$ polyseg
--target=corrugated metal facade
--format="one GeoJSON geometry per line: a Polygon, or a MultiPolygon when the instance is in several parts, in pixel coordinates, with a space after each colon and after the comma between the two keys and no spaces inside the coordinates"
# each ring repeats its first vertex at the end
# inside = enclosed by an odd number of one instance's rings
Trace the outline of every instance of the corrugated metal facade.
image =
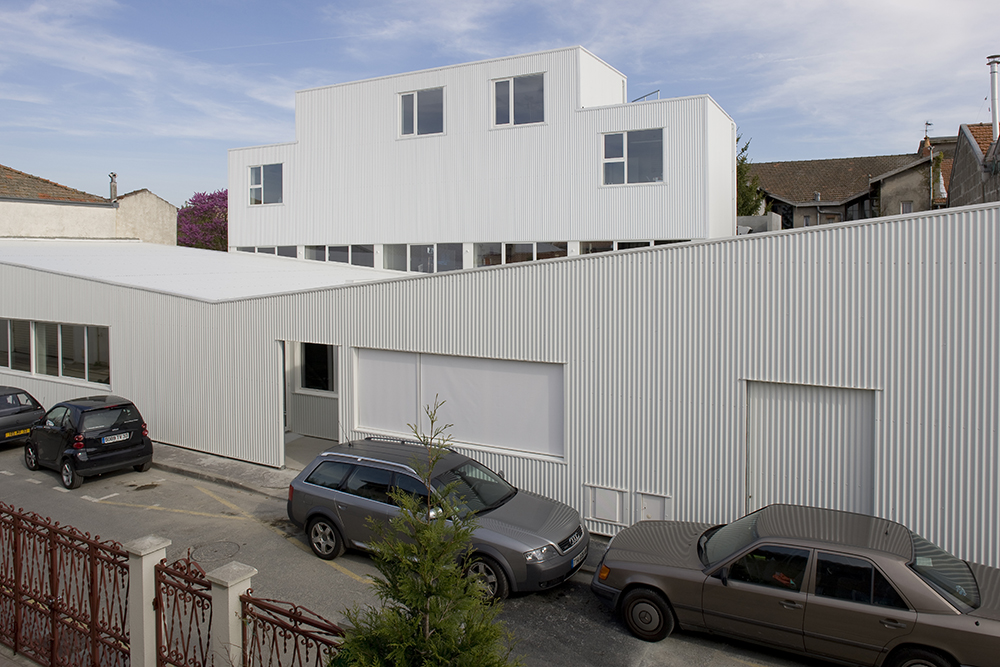
{"type": "Polygon", "coordinates": [[[296,143],[238,149],[229,152],[230,246],[311,245],[406,243],[642,240],[706,238],[733,235],[735,140],[735,123],[708,96],[621,104],[625,77],[579,47],[417,72],[303,91],[296,95],[296,143]],[[664,128],[664,182],[603,187],[603,132],[664,128]],[[545,123],[501,127],[492,126],[494,79],[544,72],[545,123]],[[399,137],[399,93],[444,87],[444,133],[420,136],[399,137]],[[284,202],[279,205],[249,205],[249,166],[283,162],[284,202]],[[610,105],[582,108],[582,102],[610,105]]]}
{"type": "MultiPolygon", "coordinates": [[[[624,524],[638,517],[638,494],[668,497],[673,518],[724,522],[742,514],[746,506],[750,382],[868,391],[873,395],[873,510],[876,515],[900,521],[966,558],[1000,566],[1000,459],[997,424],[1000,329],[1000,206],[994,204],[907,218],[893,218],[703,242],[378,282],[212,304],[0,264],[0,282],[24,287],[6,293],[0,317],[105,324],[112,328],[112,390],[135,398],[146,415],[156,439],[268,465],[282,464],[280,340],[307,341],[341,346],[340,432],[357,437],[354,357],[361,348],[564,364],[566,456],[558,458],[479,448],[473,453],[517,484],[584,508],[594,488],[621,491],[624,524]]],[[[38,391],[46,402],[80,392],[59,383],[0,370],[0,381],[38,391]]],[[[831,431],[816,429],[802,445],[820,451],[833,447],[831,431]]],[[[592,530],[615,533],[621,524],[590,520],[592,530]]],[[[849,466],[830,475],[851,474],[849,466]]]]}

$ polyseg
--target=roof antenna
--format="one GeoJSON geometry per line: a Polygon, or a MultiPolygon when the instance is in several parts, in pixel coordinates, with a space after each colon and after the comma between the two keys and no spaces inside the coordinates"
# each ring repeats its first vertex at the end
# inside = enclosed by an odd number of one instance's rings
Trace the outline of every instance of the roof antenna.
{"type": "Polygon", "coordinates": [[[929,128],[933,126],[932,122],[928,120],[929,121],[925,121],[924,126],[925,124],[925,138],[927,138],[929,133],[929,128]]]}

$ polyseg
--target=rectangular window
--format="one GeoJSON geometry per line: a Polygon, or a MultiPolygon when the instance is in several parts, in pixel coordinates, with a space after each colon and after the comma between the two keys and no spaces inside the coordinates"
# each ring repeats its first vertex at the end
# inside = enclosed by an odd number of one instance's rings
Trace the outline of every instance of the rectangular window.
{"type": "Polygon", "coordinates": [[[349,246],[330,246],[328,249],[328,261],[332,262],[349,263],[349,246]]]}
{"type": "Polygon", "coordinates": [[[5,319],[0,319],[0,368],[8,368],[10,364],[9,321],[5,319]]]}
{"type": "Polygon", "coordinates": [[[902,201],[900,205],[900,214],[909,214],[913,212],[913,201],[902,201]]]}
{"type": "Polygon", "coordinates": [[[617,250],[624,250],[641,247],[648,247],[651,243],[648,241],[618,241],[617,244],[617,250]]]}
{"type": "Polygon", "coordinates": [[[483,243],[474,245],[475,267],[489,266],[493,266],[502,264],[502,245],[499,243],[483,243]]]}
{"type": "Polygon", "coordinates": [[[329,345],[308,343],[301,343],[301,365],[300,388],[328,392],[337,392],[337,347],[329,345]]]}
{"type": "Polygon", "coordinates": [[[283,257],[296,258],[297,256],[297,246],[280,246],[276,248],[276,254],[283,257]]]}
{"type": "Polygon", "coordinates": [[[416,272],[433,273],[435,264],[434,257],[434,245],[410,245],[410,272],[416,272]]]}
{"type": "Polygon", "coordinates": [[[614,241],[596,241],[594,242],[581,242],[580,249],[581,254],[588,254],[614,251],[614,241]]]}
{"type": "Polygon", "coordinates": [[[276,251],[274,247],[257,247],[257,254],[266,254],[275,255],[276,251]]]}
{"type": "Polygon", "coordinates": [[[353,245],[351,248],[351,264],[358,266],[374,267],[374,254],[373,245],[353,245]]]}
{"type": "Polygon", "coordinates": [[[53,376],[59,376],[58,325],[50,323],[35,323],[35,373],[53,376]]]}
{"type": "Polygon", "coordinates": [[[536,245],[536,259],[539,260],[563,257],[567,257],[568,245],[566,242],[538,242],[536,245]]]}
{"type": "Polygon", "coordinates": [[[627,183],[651,183],[663,181],[663,129],[655,129],[606,134],[603,139],[603,185],[615,185],[627,183]]]}
{"type": "Polygon", "coordinates": [[[60,326],[61,350],[61,362],[62,372],[64,376],[80,379],[86,379],[87,373],[85,340],[86,342],[85,326],[64,324],[60,326]]]}
{"type": "Polygon", "coordinates": [[[282,203],[282,170],[283,164],[275,164],[263,165],[250,167],[250,205],[282,203]]]}
{"type": "Polygon", "coordinates": [[[326,246],[304,246],[304,256],[306,260],[321,261],[326,261],[326,246]]]}
{"type": "Polygon", "coordinates": [[[513,244],[506,244],[506,263],[514,263],[534,260],[533,243],[515,243],[513,244]]]}
{"type": "Polygon", "coordinates": [[[31,347],[30,322],[18,320],[10,320],[11,334],[11,369],[26,372],[31,372],[31,347]]]}
{"type": "Polygon", "coordinates": [[[435,134],[442,133],[444,124],[443,113],[443,88],[433,88],[400,95],[401,105],[401,135],[405,136],[435,134]]]}
{"type": "Polygon", "coordinates": [[[253,247],[237,247],[237,251],[240,252],[251,253],[255,253],[257,248],[253,247]]]}
{"type": "Polygon", "coordinates": [[[110,384],[109,327],[89,326],[85,328],[87,333],[87,355],[88,381],[96,383],[110,384]]]}
{"type": "Polygon", "coordinates": [[[453,243],[449,244],[438,244],[437,249],[437,272],[442,272],[463,269],[463,263],[462,256],[463,246],[461,243],[453,243]]]}
{"type": "Polygon", "coordinates": [[[407,265],[407,246],[404,244],[387,244],[383,246],[383,268],[389,270],[406,271],[407,265]]]}
{"type": "Polygon", "coordinates": [[[494,93],[495,125],[500,126],[510,125],[512,120],[514,125],[537,123],[544,122],[544,74],[529,75],[494,81],[494,93]]]}

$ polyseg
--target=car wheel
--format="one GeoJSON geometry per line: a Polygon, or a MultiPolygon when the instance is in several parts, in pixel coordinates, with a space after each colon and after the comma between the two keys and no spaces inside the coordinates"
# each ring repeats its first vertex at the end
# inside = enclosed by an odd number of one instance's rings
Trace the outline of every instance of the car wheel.
{"type": "Polygon", "coordinates": [[[675,622],[672,610],[664,597],[654,590],[643,588],[637,588],[631,590],[624,596],[621,607],[624,620],[632,633],[639,638],[648,641],[660,641],[671,633],[675,627],[675,622]]]}
{"type": "Polygon", "coordinates": [[[35,471],[39,469],[39,465],[36,447],[32,442],[28,441],[25,445],[24,454],[24,459],[26,467],[30,470],[35,471]]]}
{"type": "Polygon", "coordinates": [[[510,590],[508,579],[502,567],[494,560],[486,556],[476,556],[467,571],[467,576],[475,577],[481,580],[485,586],[488,594],[497,600],[503,600],[508,597],[510,590]]]}
{"type": "Polygon", "coordinates": [[[141,473],[147,472],[151,466],[151,462],[147,462],[133,466],[134,470],[141,473]]]}
{"type": "Polygon", "coordinates": [[[82,478],[77,472],[74,465],[71,460],[67,459],[63,461],[60,471],[61,473],[61,480],[64,487],[68,489],[75,489],[80,487],[82,483],[82,478]]]}
{"type": "Polygon", "coordinates": [[[943,655],[934,651],[920,648],[908,648],[899,652],[895,658],[891,663],[891,667],[954,667],[954,662],[943,655]]]}
{"type": "Polygon", "coordinates": [[[344,541],[336,527],[332,522],[325,518],[317,518],[309,523],[307,531],[310,546],[315,555],[324,560],[331,560],[342,554],[345,549],[344,541]]]}

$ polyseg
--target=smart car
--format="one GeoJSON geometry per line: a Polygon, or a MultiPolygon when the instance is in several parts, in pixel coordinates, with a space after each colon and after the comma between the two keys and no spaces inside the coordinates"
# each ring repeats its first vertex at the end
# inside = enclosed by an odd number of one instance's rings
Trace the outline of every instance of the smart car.
{"type": "Polygon", "coordinates": [[[32,427],[24,451],[24,463],[31,471],[44,467],[59,471],[62,483],[68,489],[78,488],[85,477],[96,475],[132,466],[137,472],[145,472],[150,468],[153,456],[152,442],[148,436],[147,426],[138,409],[132,402],[119,396],[105,395],[79,398],[59,403],[45,413],[44,419],[32,427]]]}
{"type": "Polygon", "coordinates": [[[613,537],[591,582],[592,591],[613,606],[636,637],[657,642],[677,628],[717,633],[852,665],[903,667],[981,667],[998,664],[1000,653],[1000,569],[964,562],[894,521],[854,513],[791,505],[771,505],[727,525],[663,521],[641,521],[613,537]]]}
{"type": "MultiPolygon", "coordinates": [[[[449,449],[430,473],[436,489],[455,483],[455,496],[462,511],[475,512],[479,523],[474,535],[471,574],[483,579],[491,596],[502,599],[512,592],[538,591],[563,583],[579,570],[586,559],[590,537],[578,511],[552,499],[516,488],[481,463],[449,449]]],[[[348,546],[364,550],[377,536],[368,522],[369,518],[386,525],[399,511],[389,496],[390,490],[399,490],[427,498],[428,491],[415,469],[418,461],[427,457],[426,449],[420,444],[381,438],[370,438],[332,446],[320,454],[292,481],[286,509],[291,522],[305,529],[309,543],[315,555],[326,560],[339,556],[348,546]]]]}

